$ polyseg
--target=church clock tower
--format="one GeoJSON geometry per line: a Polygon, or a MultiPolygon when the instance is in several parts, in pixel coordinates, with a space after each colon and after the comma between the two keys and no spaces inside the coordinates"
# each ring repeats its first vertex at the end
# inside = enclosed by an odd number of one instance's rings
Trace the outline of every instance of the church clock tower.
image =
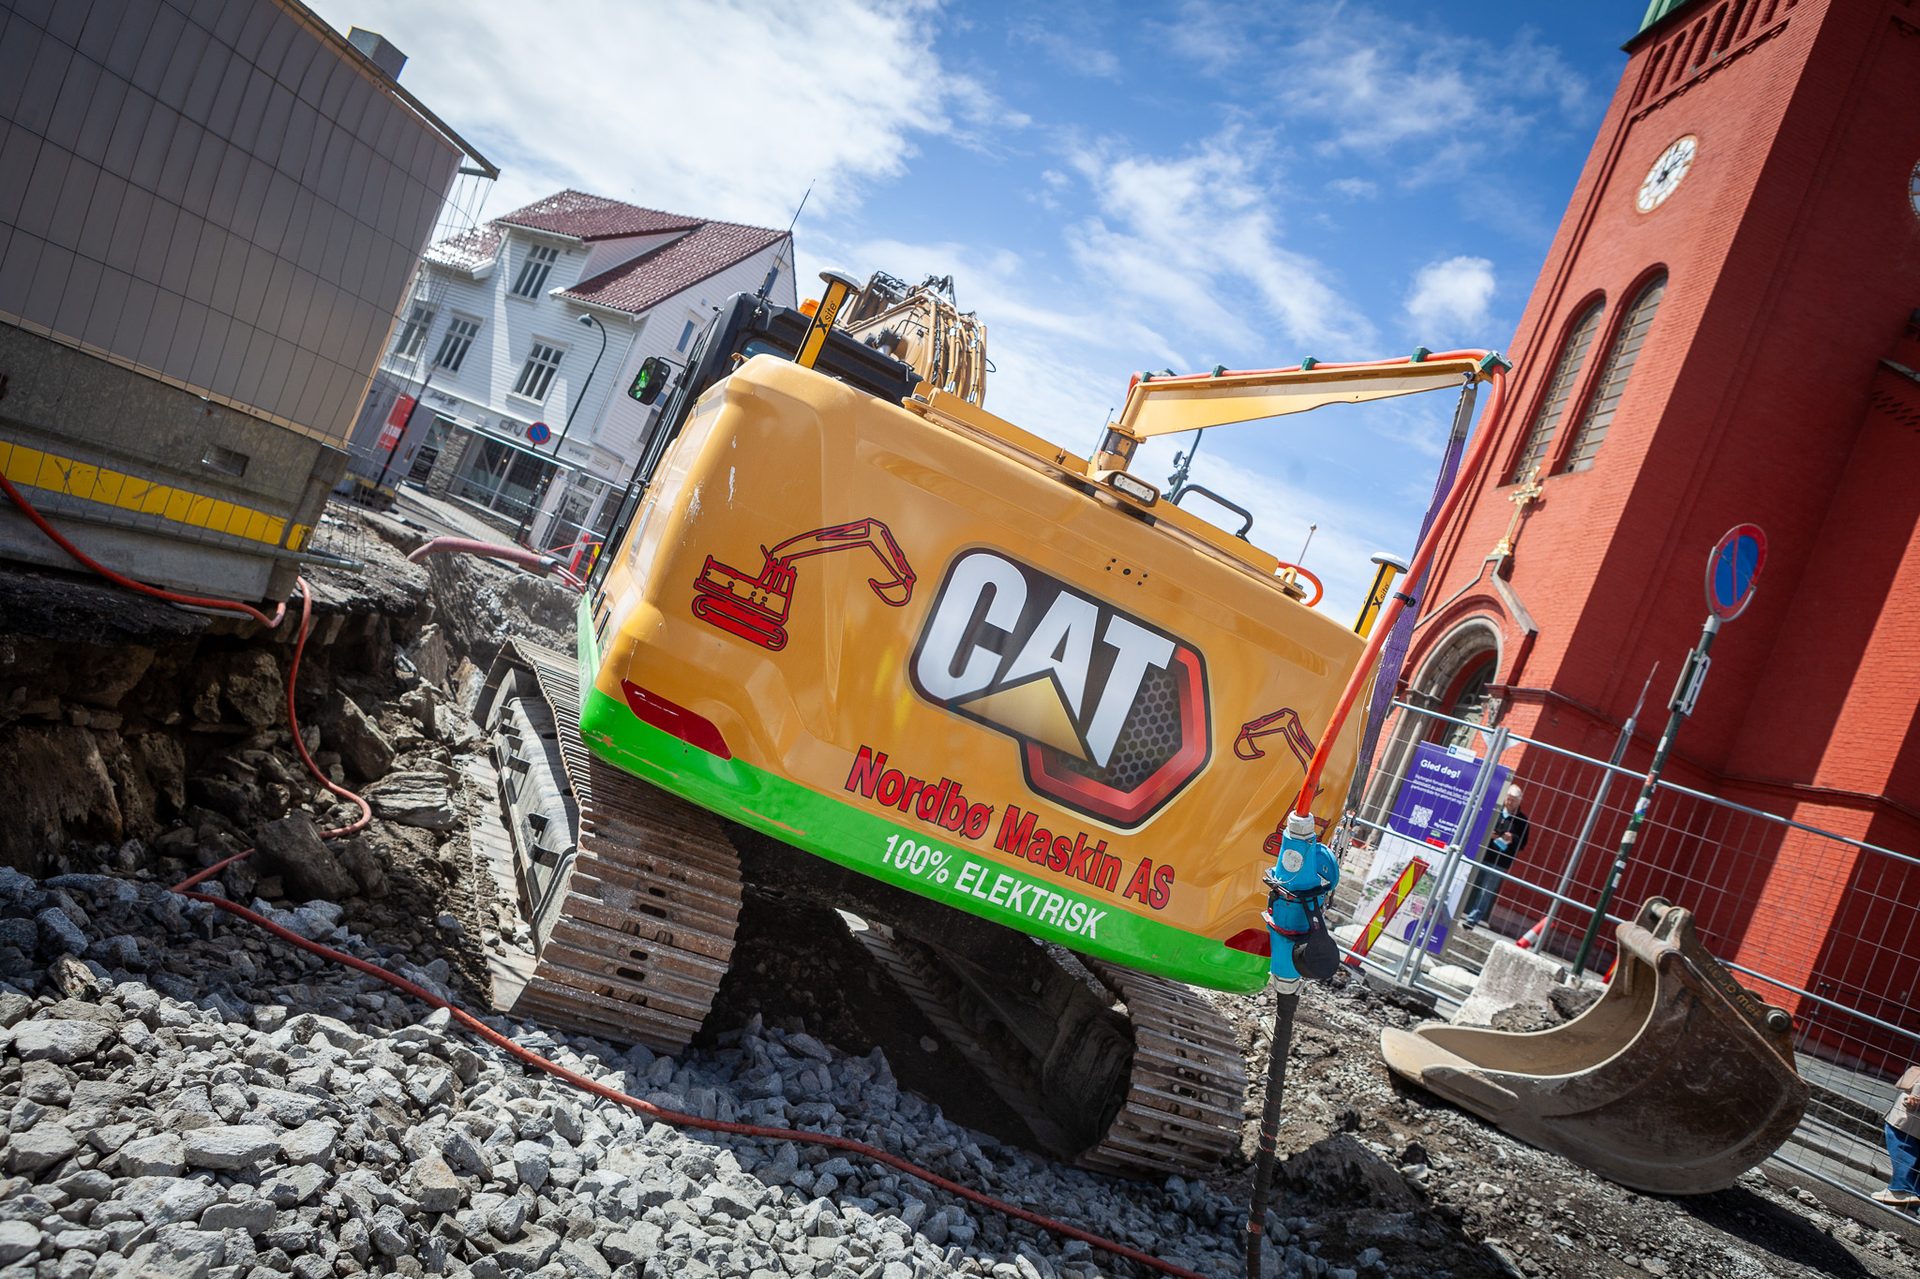
{"type": "MultiPolygon", "coordinates": [[[[1679,738],[1670,779],[1908,853],[1920,853],[1920,300],[1920,0],[1655,0],[1625,48],[1628,60],[1512,342],[1517,372],[1488,468],[1444,535],[1406,668],[1411,698],[1450,713],[1501,721],[1517,733],[1605,759],[1656,661],[1655,699],[1667,693],[1705,615],[1702,582],[1708,550],[1729,527],[1750,520],[1766,529],[1770,556],[1755,604],[1716,641],[1708,690],[1679,738]]],[[[1883,965],[1889,991],[1914,990],[1912,944],[1848,951],[1845,885],[1808,895],[1786,840],[1749,882],[1683,889],[1702,921],[1747,963],[1813,989],[1818,973],[1883,965]]],[[[1629,905],[1663,890],[1660,850],[1651,846],[1621,893],[1629,905]]],[[[1569,851],[1544,838],[1529,844],[1525,874],[1550,885],[1569,851]]],[[[1413,729],[1403,724],[1382,763],[1404,760],[1413,729]]],[[[1591,900],[1603,868],[1591,857],[1579,888],[1591,900]]],[[[1652,742],[1642,742],[1626,762],[1644,765],[1652,742]]]]}

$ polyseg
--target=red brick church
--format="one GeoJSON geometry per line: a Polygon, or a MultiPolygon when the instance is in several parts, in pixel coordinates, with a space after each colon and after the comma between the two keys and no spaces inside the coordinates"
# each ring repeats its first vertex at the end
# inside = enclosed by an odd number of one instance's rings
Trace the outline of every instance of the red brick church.
{"type": "MultiPolygon", "coordinates": [[[[1920,854],[1920,203],[1920,0],[1653,0],[1512,342],[1517,367],[1489,467],[1444,535],[1405,670],[1414,700],[1604,760],[1655,662],[1661,667],[1627,765],[1644,769],[1667,713],[1664,701],[1705,617],[1706,556],[1723,531],[1748,520],[1765,528],[1769,553],[1753,606],[1720,633],[1700,708],[1680,733],[1668,776],[1686,785],[1908,854],[1920,854]]],[[[1742,870],[1709,924],[1717,950],[1747,963],[1764,944],[1767,972],[1815,992],[1835,981],[1883,993],[1881,1017],[1920,1030],[1920,876],[1824,840],[1813,844],[1782,828],[1759,867],[1742,870]]],[[[1669,843],[1630,873],[1619,898],[1627,907],[1664,888],[1661,859],[1684,856],[1669,843]]],[[[1526,850],[1521,873],[1551,886],[1569,851],[1545,837],[1526,850]]],[[[1592,901],[1608,858],[1589,854],[1575,894],[1592,901]]]]}

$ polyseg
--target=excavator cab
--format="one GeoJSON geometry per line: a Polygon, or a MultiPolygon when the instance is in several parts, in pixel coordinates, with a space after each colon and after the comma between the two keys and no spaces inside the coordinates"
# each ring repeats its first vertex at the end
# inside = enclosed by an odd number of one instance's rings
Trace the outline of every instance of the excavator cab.
{"type": "Polygon", "coordinates": [[[1743,989],[1698,941],[1690,912],[1657,898],[1647,901],[1636,920],[1618,927],[1620,965],[1602,998],[1578,1018],[1544,1032],[1512,1033],[1431,1022],[1409,1031],[1383,1030],[1381,1052],[1392,1071],[1538,1147],[1558,1153],[1621,1185],[1657,1194],[1696,1194],[1722,1189],[1781,1146],[1798,1124],[1810,1091],[1798,1074],[1791,1047],[1791,1016],[1743,989]]]}

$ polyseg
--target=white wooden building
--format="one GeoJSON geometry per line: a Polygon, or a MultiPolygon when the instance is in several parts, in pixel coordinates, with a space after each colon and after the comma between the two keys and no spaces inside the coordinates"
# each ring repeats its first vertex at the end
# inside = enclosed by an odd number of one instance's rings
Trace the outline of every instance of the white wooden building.
{"type": "Polygon", "coordinates": [[[643,359],[659,355],[679,365],[716,308],[733,293],[767,288],[770,300],[791,307],[796,299],[791,240],[785,232],[658,211],[567,189],[431,248],[382,364],[382,384],[369,404],[385,420],[408,426],[394,461],[429,490],[485,511],[502,527],[530,524],[527,542],[546,550],[604,529],[633,470],[644,429],[662,405],[642,406],[627,394],[643,359]]]}

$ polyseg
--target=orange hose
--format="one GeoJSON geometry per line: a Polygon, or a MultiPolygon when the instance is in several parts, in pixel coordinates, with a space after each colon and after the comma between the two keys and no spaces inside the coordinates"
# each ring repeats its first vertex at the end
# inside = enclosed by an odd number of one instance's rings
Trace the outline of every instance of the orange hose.
{"type": "Polygon", "coordinates": [[[567,587],[583,591],[585,583],[565,565],[550,556],[522,547],[456,537],[436,537],[408,554],[408,561],[417,563],[429,556],[450,553],[469,554],[511,563],[527,569],[539,576],[556,575],[567,587]]]}
{"type": "MultiPolygon", "coordinates": [[[[1310,815],[1312,802],[1319,789],[1319,781],[1346,720],[1362,690],[1404,604],[1404,593],[1394,592],[1381,610],[1358,662],[1335,707],[1307,769],[1293,809],[1298,815],[1310,815]]],[[[1502,408],[1506,386],[1504,368],[1493,366],[1490,394],[1480,421],[1485,424],[1468,453],[1454,483],[1405,573],[1406,582],[1418,582],[1436,551],[1441,536],[1469,488],[1489,450],[1493,433],[1491,426],[1502,408]]],[[[1435,359],[1470,357],[1483,360],[1489,353],[1482,351],[1451,351],[1427,357],[1435,359]]],[[[1394,364],[1409,362],[1408,357],[1367,363],[1394,364]]],[[[1315,368],[1339,368],[1355,366],[1324,364],[1315,368]]]]}

